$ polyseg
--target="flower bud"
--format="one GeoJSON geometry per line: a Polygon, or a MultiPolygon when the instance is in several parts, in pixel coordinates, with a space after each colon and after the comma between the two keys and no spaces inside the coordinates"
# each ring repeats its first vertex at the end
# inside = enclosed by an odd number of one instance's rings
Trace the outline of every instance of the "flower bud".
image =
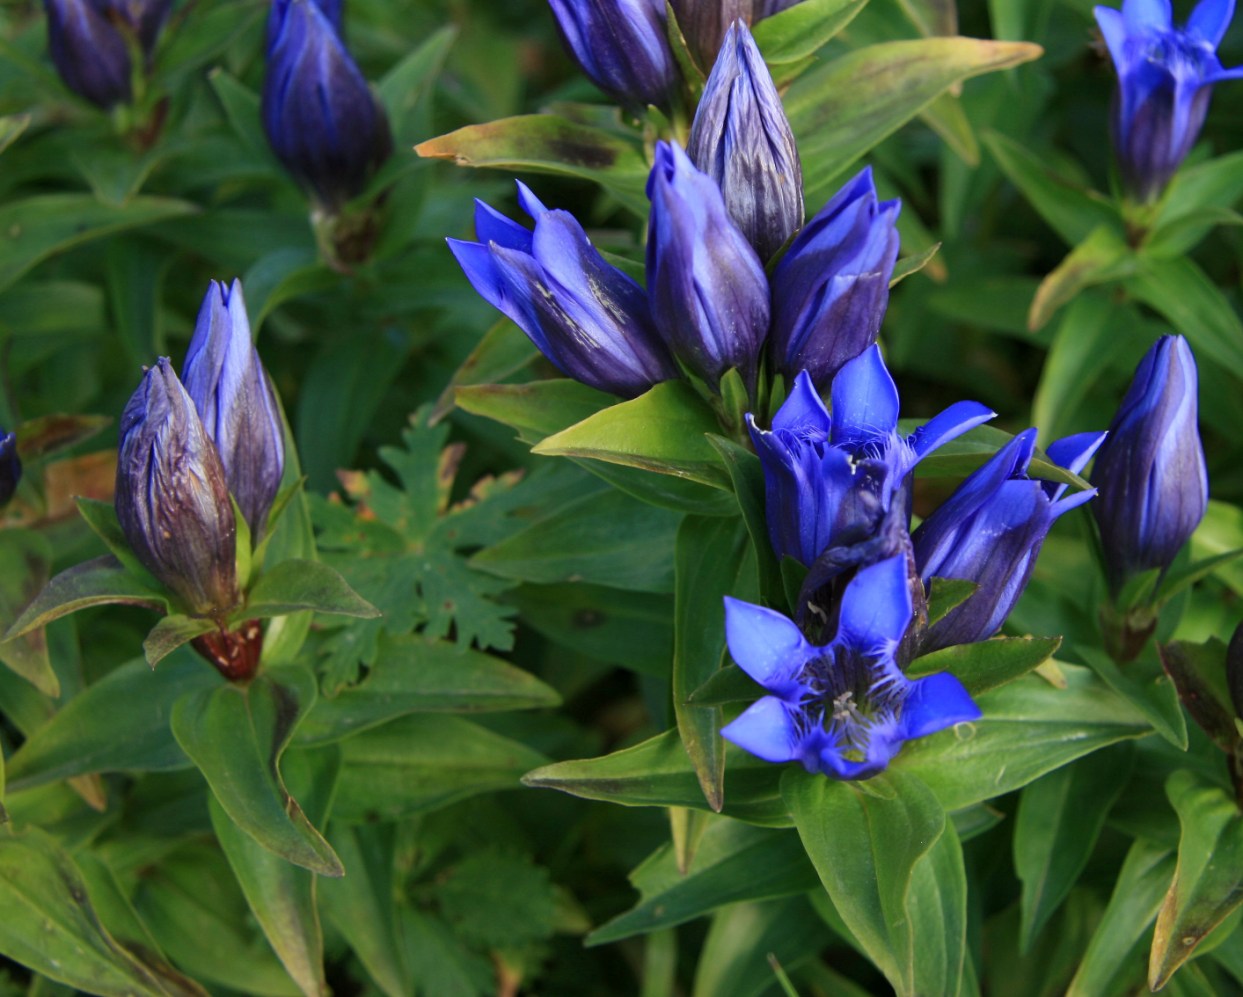
{"type": "Polygon", "coordinates": [[[666,109],[679,79],[677,67],[667,39],[664,0],[549,0],[559,33],[565,45],[588,77],[603,91],[624,105],[641,108],[651,105],[666,109]]]}
{"type": "Polygon", "coordinates": [[[334,214],[342,204],[361,193],[375,170],[391,153],[392,141],[386,114],[344,46],[327,13],[312,0],[277,0],[272,9],[261,112],[267,139],[280,162],[324,210],[334,214]]]}
{"type": "Polygon", "coordinates": [[[869,166],[847,183],[801,231],[772,273],[773,328],[770,346],[774,364],[790,384],[799,371],[806,370],[818,388],[828,384],[845,363],[861,354],[876,342],[889,299],[889,284],[899,251],[899,238],[895,225],[902,204],[897,200],[879,202],[869,166]]]}
{"type": "Polygon", "coordinates": [[[795,5],[802,0],[671,0],[679,27],[699,65],[706,71],[713,65],[729,26],[739,19],[750,25],[795,5]]]}
{"type": "Polygon", "coordinates": [[[104,110],[131,100],[131,62],[128,47],[123,36],[92,0],[43,0],[48,20],[48,39],[49,53],[62,80],[68,88],[104,110]]]}
{"type": "Polygon", "coordinates": [[[1191,350],[1182,336],[1162,336],[1146,354],[1111,425],[1108,438],[1097,457],[1090,479],[1100,492],[1093,510],[1100,530],[1107,574],[1115,595],[1130,576],[1151,569],[1167,569],[1206,513],[1208,485],[1204,454],[1197,427],[1197,370],[1191,350]]]}
{"type": "Polygon", "coordinates": [[[17,451],[16,432],[10,432],[6,434],[0,428],[0,508],[6,505],[14,495],[21,477],[22,467],[17,451]]]}
{"type": "Polygon", "coordinates": [[[284,468],[284,432],[276,396],[253,344],[240,283],[236,279],[230,288],[213,280],[202,305],[183,369],[183,381],[205,429],[214,442],[224,469],[227,485],[249,525],[253,542],[257,543],[265,531],[268,514],[280,486],[284,468]]]}
{"type": "Polygon", "coordinates": [[[194,405],[167,358],[161,358],[147,373],[122,414],[115,499],[117,515],[127,541],[141,563],[184,602],[189,613],[220,619],[239,602],[235,561],[235,518],[218,452],[202,426],[194,405]]]}
{"type": "Polygon", "coordinates": [[[477,201],[476,229],[479,242],[448,239],[449,246],[477,292],[521,327],[545,356],[565,374],[594,388],[632,398],[660,381],[678,377],[677,368],[654,327],[646,295],[636,282],[608,263],[591,244],[581,226],[568,212],[547,209],[524,184],[518,183],[520,205],[536,221],[533,232],[477,201]]]}
{"type": "Polygon", "coordinates": [[[730,368],[738,368],[749,390],[755,387],[759,357],[769,324],[769,288],[761,260],[728,213],[719,186],[710,178],[697,170],[679,146],[658,141],[647,191],[651,206],[646,267],[648,292],[657,327],[675,356],[713,388],[730,368]]]}
{"type": "Polygon", "coordinates": [[[764,261],[770,259],[802,225],[804,213],[801,166],[794,137],[770,73],[744,22],[738,20],[730,27],[707,83],[693,122],[687,152],[696,167],[714,179],[722,191],[728,213],[764,261]]]}
{"type": "Polygon", "coordinates": [[[1128,194],[1142,203],[1157,199],[1196,141],[1206,116],[1214,83],[1243,76],[1243,68],[1224,70],[1215,53],[1233,13],[1234,0],[1200,0],[1184,27],[1174,28],[1170,0],[1124,0],[1121,11],[1099,5],[1094,13],[1119,77],[1112,111],[1112,135],[1123,184],[1128,194]]]}
{"type": "MultiPolygon", "coordinates": [[[[952,496],[919,526],[912,536],[917,568],[926,589],[934,577],[972,581],[980,587],[924,633],[919,645],[922,654],[947,646],[986,640],[999,630],[1025,588],[1046,535],[1056,518],[1094,497],[1096,490],[1084,490],[1063,498],[1067,485],[1028,479],[1027,472],[1036,439],[1036,430],[1030,429],[1017,436],[963,482],[952,496]]],[[[1049,447],[1049,458],[1075,473],[1082,469],[1103,441],[1106,434],[1086,433],[1060,440],[1049,447]]]]}

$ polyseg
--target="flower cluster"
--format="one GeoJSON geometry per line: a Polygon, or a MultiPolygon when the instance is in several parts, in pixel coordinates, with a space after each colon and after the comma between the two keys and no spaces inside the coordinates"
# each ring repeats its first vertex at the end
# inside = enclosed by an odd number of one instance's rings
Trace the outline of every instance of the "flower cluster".
{"type": "Polygon", "coordinates": [[[283,426],[275,393],[253,346],[239,281],[229,287],[213,281],[200,311],[181,380],[166,357],[149,369],[122,414],[115,498],[117,515],[127,541],[139,561],[195,615],[222,621],[240,600],[236,567],[236,502],[255,544],[261,539],[284,471],[283,426]]]}
{"type": "Polygon", "coordinates": [[[132,100],[131,42],[136,43],[144,58],[145,68],[150,64],[161,29],[172,5],[172,0],[43,0],[48,20],[48,46],[52,60],[67,88],[105,110],[132,100]]]}
{"type": "Polygon", "coordinates": [[[693,122],[689,154],[672,142],[658,142],[647,189],[651,203],[646,262],[646,291],[600,255],[576,220],[564,212],[548,210],[520,185],[520,203],[536,223],[532,232],[479,203],[476,212],[477,242],[448,240],[475,290],[516,322],[559,369],[583,383],[628,397],[685,371],[716,391],[728,370],[736,369],[753,395],[763,365],[792,379],[806,369],[817,386],[825,385],[844,364],[876,342],[898,249],[896,201],[880,203],[868,169],[851,180],[801,232],[803,210],[800,161],[775,86],[743,21],[731,26],[693,122]],[[770,279],[764,268],[788,244],[770,279]]]}

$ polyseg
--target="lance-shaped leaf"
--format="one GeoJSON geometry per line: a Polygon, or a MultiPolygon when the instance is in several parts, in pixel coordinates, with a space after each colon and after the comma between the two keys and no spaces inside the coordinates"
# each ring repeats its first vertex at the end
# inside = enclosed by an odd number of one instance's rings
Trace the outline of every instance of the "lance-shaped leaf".
{"type": "Polygon", "coordinates": [[[816,52],[847,26],[866,5],[869,0],[802,0],[789,8],[755,23],[752,28],[753,36],[773,74],[775,82],[780,84],[796,76],[816,52]]]}
{"type": "Polygon", "coordinates": [[[1149,987],[1158,991],[1193,953],[1203,938],[1243,902],[1243,819],[1236,801],[1221,789],[1186,769],[1171,776],[1165,790],[1180,820],[1181,830],[1175,874],[1158,914],[1149,963],[1149,987]]]}
{"type": "Polygon", "coordinates": [[[908,675],[915,677],[944,671],[955,675],[973,696],[1008,683],[1035,669],[1051,658],[1061,644],[1061,638],[1015,637],[999,637],[983,641],[947,647],[917,659],[909,666],[908,675]]]}
{"type": "Polygon", "coordinates": [[[172,712],[172,729],[178,743],[203,774],[222,808],[239,828],[276,855],[322,875],[342,876],[341,862],[286,789],[277,766],[296,726],[316,700],[315,678],[302,668],[287,667],[267,670],[247,686],[225,685],[179,699],[172,712]]]}
{"type": "Polygon", "coordinates": [[[41,829],[31,827],[20,836],[0,836],[0,954],[51,979],[86,992],[111,997],[193,994],[202,992],[180,977],[163,977],[130,954],[103,926],[80,870],[66,851],[41,829]]]}
{"type": "Polygon", "coordinates": [[[56,619],[88,607],[107,604],[127,604],[167,611],[168,598],[139,581],[112,555],[105,555],[70,568],[54,576],[14,622],[5,637],[10,640],[43,626],[56,619]]]}
{"type": "Polygon", "coordinates": [[[1202,645],[1180,640],[1157,646],[1165,672],[1172,680],[1183,704],[1192,718],[1224,752],[1234,753],[1239,742],[1240,734],[1235,721],[1236,711],[1227,681],[1227,647],[1214,637],[1202,645]]]}
{"type": "Polygon", "coordinates": [[[1154,730],[1180,750],[1186,750],[1187,742],[1186,722],[1175,684],[1168,681],[1164,671],[1155,662],[1143,660],[1130,663],[1124,672],[1109,656],[1094,648],[1079,646],[1076,651],[1108,686],[1127,700],[1148,719],[1154,730]]]}
{"type": "Polygon", "coordinates": [[[860,48],[816,67],[793,82],[783,101],[803,158],[805,183],[811,204],[824,195],[833,178],[865,152],[933,102],[935,98],[955,84],[982,73],[1008,68],[1041,56],[1041,47],[1032,44],[957,37],[888,42],[860,48]]]}
{"type": "Polygon", "coordinates": [[[246,607],[234,614],[240,618],[262,618],[289,614],[303,610],[366,619],[376,618],[381,615],[378,610],[354,591],[336,570],[319,561],[300,559],[290,559],[281,562],[261,576],[249,593],[246,607]]]}
{"type": "Polygon", "coordinates": [[[1084,289],[1124,278],[1134,273],[1137,265],[1133,252],[1114,225],[1104,224],[1095,229],[1078,245],[1043,279],[1031,304],[1028,316],[1028,328],[1033,331],[1041,329],[1058,309],[1072,300],[1084,289]]]}
{"type": "Polygon", "coordinates": [[[46,636],[40,629],[6,640],[2,639],[3,631],[36,596],[45,585],[50,575],[51,550],[45,538],[37,533],[14,529],[0,532],[0,561],[10,568],[0,575],[0,661],[49,697],[59,697],[61,686],[49,660],[46,636]]]}

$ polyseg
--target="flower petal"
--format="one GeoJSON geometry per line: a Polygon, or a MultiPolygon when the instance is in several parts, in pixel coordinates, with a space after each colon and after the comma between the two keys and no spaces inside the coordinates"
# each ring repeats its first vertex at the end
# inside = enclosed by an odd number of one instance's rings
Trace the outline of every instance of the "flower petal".
{"type": "Polygon", "coordinates": [[[781,701],[774,697],[766,696],[750,706],[741,715],[721,729],[721,736],[761,759],[771,762],[786,762],[800,757],[799,743],[800,736],[790,711],[781,701]]]}
{"type": "Polygon", "coordinates": [[[773,419],[772,426],[773,431],[786,431],[801,433],[809,429],[821,432],[827,437],[831,427],[830,415],[814,385],[810,376],[806,371],[802,371],[796,376],[793,388],[773,419]]]}
{"type": "Polygon", "coordinates": [[[908,740],[926,736],[959,723],[978,720],[983,715],[959,679],[948,673],[938,673],[911,682],[900,719],[903,740],[908,740]]]}
{"type": "Polygon", "coordinates": [[[530,253],[532,243],[532,232],[524,226],[510,219],[480,200],[476,199],[475,222],[476,236],[479,242],[486,247],[490,243],[495,243],[505,248],[514,249],[530,253]]]}
{"type": "Polygon", "coordinates": [[[783,698],[797,697],[795,678],[808,658],[815,656],[815,650],[806,641],[792,620],[773,610],[727,597],[725,601],[725,620],[727,643],[731,654],[739,666],[752,678],[774,694],[783,698]]]}
{"type": "Polygon", "coordinates": [[[944,444],[995,417],[996,413],[979,403],[971,401],[964,401],[953,404],[914,432],[908,441],[914,453],[913,464],[944,444]]]}
{"type": "Polygon", "coordinates": [[[1201,0],[1194,9],[1186,25],[1187,33],[1207,41],[1214,49],[1218,46],[1233,16],[1235,4],[1233,0],[1201,0]]]}
{"type": "Polygon", "coordinates": [[[884,364],[879,348],[874,345],[859,356],[843,365],[832,384],[832,427],[831,440],[834,446],[856,447],[887,438],[894,432],[898,421],[899,401],[896,387],[884,364]]]}
{"type": "Polygon", "coordinates": [[[840,614],[839,634],[837,640],[864,651],[874,649],[877,645],[900,640],[912,617],[912,604],[907,572],[907,559],[903,553],[862,569],[848,585],[842,599],[840,614]]]}

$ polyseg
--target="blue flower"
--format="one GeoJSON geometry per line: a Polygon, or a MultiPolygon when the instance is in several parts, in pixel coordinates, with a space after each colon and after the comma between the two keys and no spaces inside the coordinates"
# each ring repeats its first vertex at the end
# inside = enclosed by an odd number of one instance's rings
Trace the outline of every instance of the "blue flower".
{"type": "Polygon", "coordinates": [[[1130,576],[1151,569],[1167,569],[1204,516],[1209,495],[1204,453],[1197,426],[1197,369],[1192,351],[1182,336],[1162,336],[1143,358],[1094,464],[1091,480],[1100,493],[1092,509],[1099,526],[1107,571],[1115,595],[1130,576]]]}
{"type": "Polygon", "coordinates": [[[131,100],[131,64],[128,47],[122,35],[92,0],[44,0],[48,21],[48,39],[49,53],[61,78],[68,88],[104,110],[131,100]]]}
{"type": "Polygon", "coordinates": [[[664,0],[550,0],[557,27],[566,46],[589,78],[604,92],[629,107],[655,106],[667,109],[680,75],[667,39],[664,0]]]}
{"type": "Polygon", "coordinates": [[[655,323],[672,352],[689,370],[715,389],[726,371],[737,367],[749,389],[755,388],[761,349],[769,326],[769,288],[761,259],[729,215],[721,190],[713,180],[695,168],[683,150],[673,143],[658,142],[647,188],[651,206],[646,272],[655,323]]]}
{"type": "Polygon", "coordinates": [[[205,430],[215,443],[224,468],[227,485],[251,529],[252,541],[257,544],[265,531],[268,514],[280,486],[284,468],[284,432],[277,398],[253,344],[240,282],[235,280],[231,287],[212,281],[202,305],[183,369],[183,384],[193,400],[205,430]]]}
{"type": "Polygon", "coordinates": [[[794,138],[771,75],[745,23],[740,20],[731,25],[698,106],[686,151],[696,167],[711,177],[722,190],[727,211],[762,259],[768,261],[802,225],[804,214],[801,166],[794,138]]]}
{"type": "Polygon", "coordinates": [[[1121,11],[1099,5],[1094,13],[1120,78],[1112,116],[1113,140],[1123,182],[1129,195],[1141,202],[1151,201],[1161,193],[1195,142],[1207,113],[1213,83],[1243,76],[1243,68],[1223,69],[1215,53],[1233,14],[1234,0],[1200,0],[1184,27],[1174,28],[1170,0],[1124,0],[1121,11]]]}
{"type": "Polygon", "coordinates": [[[181,599],[189,613],[221,620],[239,601],[235,563],[236,523],[221,460],[190,399],[167,358],[161,358],[147,373],[122,413],[115,496],[116,512],[127,542],[140,562],[164,585],[181,599]]]}
{"type": "Polygon", "coordinates": [[[535,221],[534,232],[508,219],[482,202],[476,202],[476,232],[480,242],[447,239],[447,243],[477,292],[521,327],[545,356],[565,374],[593,387],[626,397],[637,396],[657,382],[677,377],[678,371],[654,327],[647,298],[637,283],[607,262],[591,244],[580,224],[567,211],[547,209],[524,184],[518,183],[520,205],[535,221]]]}
{"type": "Polygon", "coordinates": [[[5,433],[0,427],[0,508],[6,505],[11,499],[15,493],[22,474],[22,465],[18,454],[16,432],[5,433]]]}
{"type": "Polygon", "coordinates": [[[264,129],[274,153],[295,180],[308,191],[321,208],[331,213],[362,192],[373,173],[391,152],[392,143],[386,114],[346,49],[329,15],[313,0],[276,0],[271,11],[266,73],[261,108],[264,129]]]}
{"type": "Polygon", "coordinates": [[[900,247],[895,225],[901,205],[899,200],[879,202],[869,166],[846,184],[799,234],[772,273],[773,316],[770,347],[773,363],[789,383],[800,370],[806,370],[819,388],[829,383],[843,365],[876,342],[889,299],[889,284],[900,247]]]}
{"type": "Polygon", "coordinates": [[[721,730],[722,736],[762,759],[773,762],[799,761],[808,771],[843,779],[866,779],[883,771],[904,742],[980,718],[980,711],[958,679],[945,672],[910,681],[899,668],[894,653],[913,615],[904,556],[899,555],[862,569],[844,590],[836,636],[825,646],[810,645],[793,622],[777,612],[726,597],[726,629],[729,651],[738,665],[769,692],[721,730]]]}
{"type": "MultiPolygon", "coordinates": [[[[1036,439],[1035,428],[1018,435],[961,484],[952,496],[921,524],[912,536],[917,569],[926,588],[934,576],[977,582],[979,589],[930,627],[919,642],[921,654],[955,644],[986,640],[999,629],[1026,587],[1042,544],[1055,519],[1092,498],[1097,490],[1084,490],[1063,498],[1067,485],[1028,479],[1027,472],[1036,439]]],[[[1083,469],[1107,434],[1085,433],[1055,442],[1048,448],[1049,459],[1075,473],[1083,469]]]]}
{"type": "Polygon", "coordinates": [[[794,6],[802,0],[671,0],[679,27],[698,63],[705,72],[711,69],[722,45],[722,41],[729,26],[739,19],[749,25],[794,6]]]}
{"type": "Polygon", "coordinates": [[[976,402],[957,402],[906,438],[897,433],[899,402],[897,392],[876,345],[843,367],[832,384],[831,418],[806,371],[796,377],[793,390],[774,418],[771,431],[760,430],[748,415],[751,437],[764,469],[766,488],[766,514],[773,548],[779,557],[788,556],[809,567],[828,552],[862,543],[875,535],[892,509],[907,503],[906,477],[919,461],[941,445],[992,418],[994,413],[976,402]]]}

